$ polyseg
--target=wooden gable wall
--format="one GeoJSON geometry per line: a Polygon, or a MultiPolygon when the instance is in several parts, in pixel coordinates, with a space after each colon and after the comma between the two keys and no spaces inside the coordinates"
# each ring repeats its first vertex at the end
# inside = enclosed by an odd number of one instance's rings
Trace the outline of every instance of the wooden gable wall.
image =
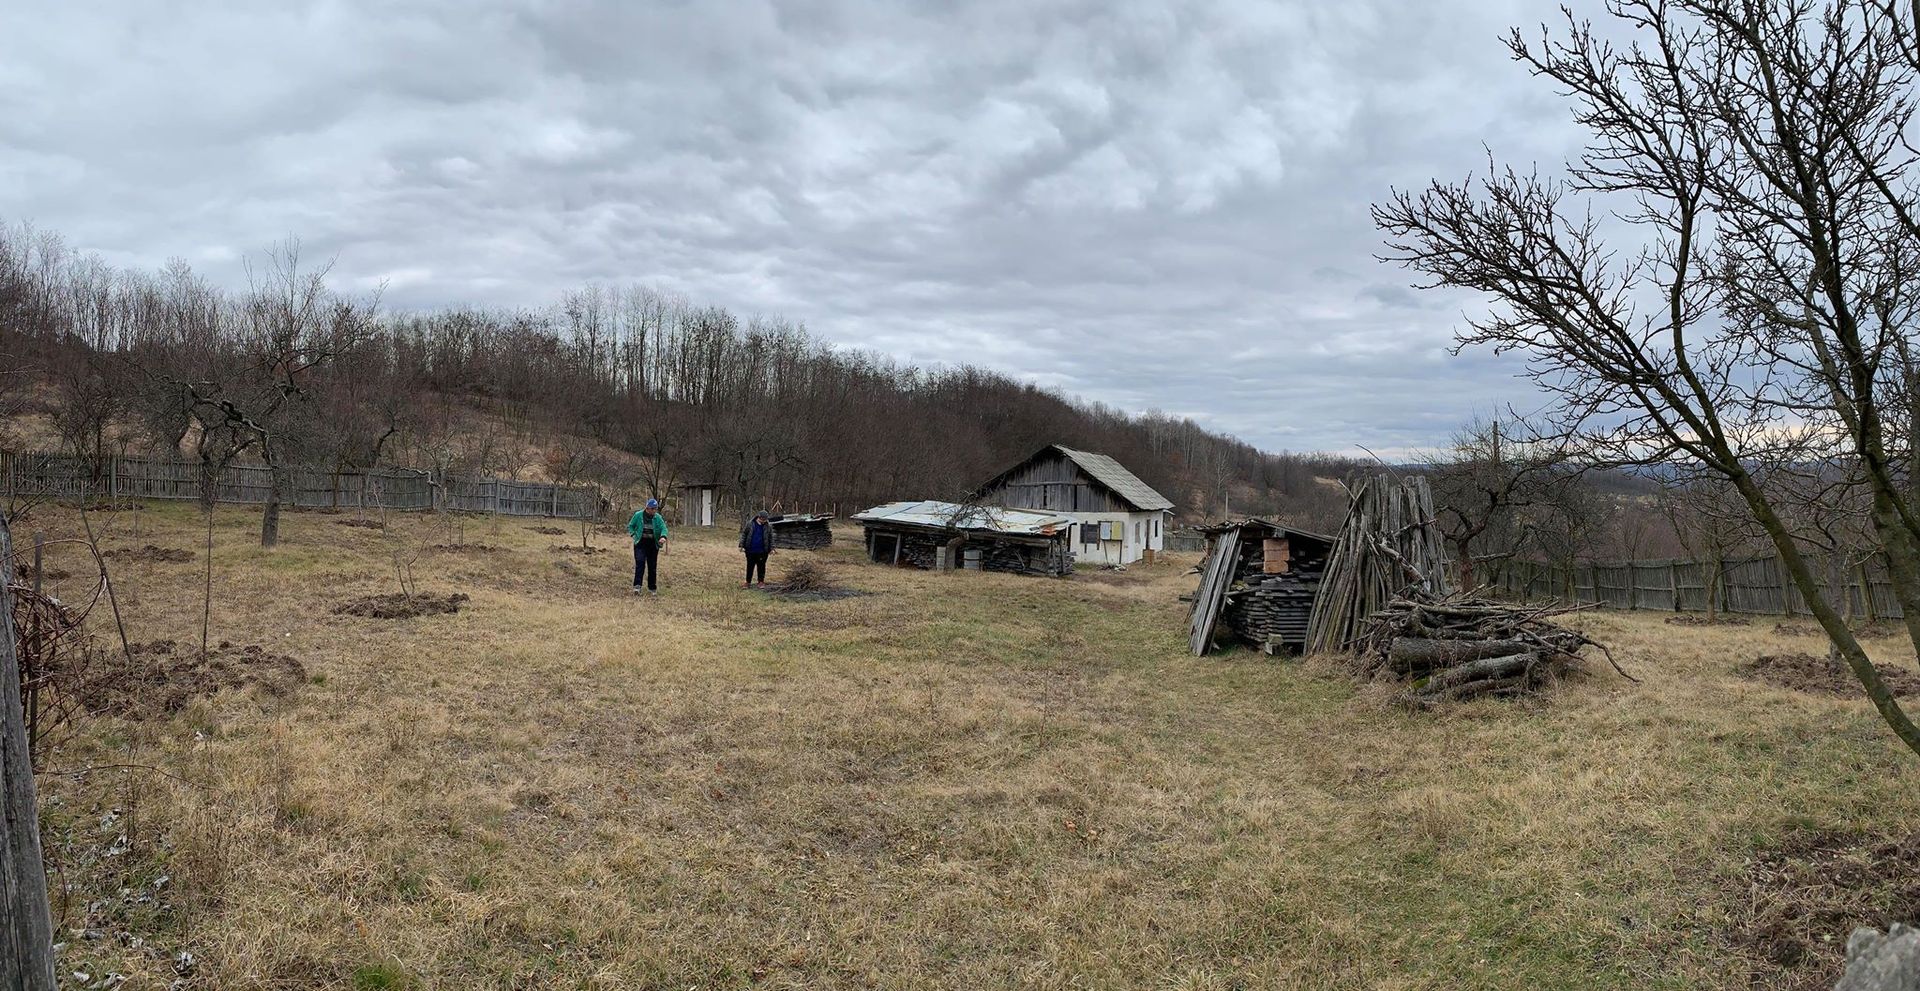
{"type": "Polygon", "coordinates": [[[1070,459],[1056,451],[1050,451],[1014,470],[982,493],[979,500],[982,505],[1061,512],[1125,513],[1134,511],[1132,507],[1095,481],[1070,459]]]}

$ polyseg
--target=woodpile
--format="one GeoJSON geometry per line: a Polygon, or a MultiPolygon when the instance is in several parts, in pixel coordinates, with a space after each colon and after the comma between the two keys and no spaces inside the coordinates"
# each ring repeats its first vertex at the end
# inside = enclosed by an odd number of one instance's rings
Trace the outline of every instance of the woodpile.
{"type": "Polygon", "coordinates": [[[826,548],[832,545],[831,515],[790,515],[770,521],[774,547],[780,549],[817,550],[826,548]]]}
{"type": "MultiPolygon", "coordinates": [[[[1424,706],[1477,697],[1518,695],[1540,689],[1579,664],[1582,651],[1591,647],[1613,661],[1605,647],[1577,631],[1556,624],[1551,618],[1574,610],[1568,607],[1519,607],[1464,595],[1437,596],[1417,591],[1392,598],[1383,609],[1366,618],[1365,630],[1355,643],[1358,673],[1379,680],[1405,682],[1407,701],[1424,706]]],[[[1615,670],[1632,680],[1614,663],[1615,670]]]]}
{"type": "Polygon", "coordinates": [[[1247,645],[1270,653],[1300,653],[1304,647],[1308,621],[1332,539],[1265,520],[1253,518],[1202,528],[1210,545],[1189,619],[1190,649],[1197,657],[1214,649],[1216,633],[1223,629],[1247,645]]]}
{"type": "Polygon", "coordinates": [[[1349,480],[1350,510],[1327,561],[1307,630],[1307,653],[1338,652],[1352,647],[1365,631],[1369,620],[1398,597],[1415,591],[1441,597],[1451,592],[1446,557],[1437,527],[1432,494],[1425,478],[1417,476],[1397,481],[1385,473],[1369,479],[1349,480]]]}

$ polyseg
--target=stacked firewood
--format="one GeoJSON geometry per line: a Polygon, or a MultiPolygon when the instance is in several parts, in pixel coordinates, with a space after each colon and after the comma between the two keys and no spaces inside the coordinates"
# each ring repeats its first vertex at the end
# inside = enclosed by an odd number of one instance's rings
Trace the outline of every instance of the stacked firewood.
{"type": "MultiPolygon", "coordinates": [[[[1520,607],[1459,594],[1442,596],[1416,591],[1397,596],[1367,619],[1363,633],[1354,643],[1359,673],[1376,679],[1405,682],[1407,700],[1421,706],[1484,696],[1511,696],[1534,692],[1580,664],[1581,651],[1591,647],[1613,662],[1604,645],[1552,621],[1553,617],[1572,611],[1564,607],[1520,607]]],[[[1615,670],[1632,680],[1614,663],[1615,670]]]]}
{"type": "Polygon", "coordinates": [[[828,515],[789,515],[782,519],[772,521],[774,545],[777,549],[819,550],[832,545],[832,533],[829,522],[834,518],[828,515]]]}

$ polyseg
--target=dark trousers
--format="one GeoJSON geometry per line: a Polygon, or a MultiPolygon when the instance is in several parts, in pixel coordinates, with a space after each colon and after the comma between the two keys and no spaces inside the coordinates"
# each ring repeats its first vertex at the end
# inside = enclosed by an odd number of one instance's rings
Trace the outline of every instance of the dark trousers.
{"type": "Polygon", "coordinates": [[[635,561],[635,569],[633,583],[635,588],[641,587],[643,580],[649,589],[657,589],[658,567],[658,540],[651,538],[644,538],[634,545],[635,561]]]}
{"type": "Polygon", "coordinates": [[[765,583],[766,578],[766,566],[769,556],[766,552],[755,553],[750,551],[746,553],[747,573],[746,581],[750,583],[754,582],[757,568],[758,581],[765,583]]]}

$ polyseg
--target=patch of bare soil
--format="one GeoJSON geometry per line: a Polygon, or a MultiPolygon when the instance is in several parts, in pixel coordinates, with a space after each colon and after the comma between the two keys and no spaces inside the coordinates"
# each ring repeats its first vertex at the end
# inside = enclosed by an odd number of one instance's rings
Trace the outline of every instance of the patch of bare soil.
{"type": "Polygon", "coordinates": [[[503,548],[482,543],[464,543],[460,544],[436,544],[431,546],[433,550],[451,553],[464,553],[483,554],[500,552],[503,548]]]}
{"type": "Polygon", "coordinates": [[[1668,617],[1663,621],[1668,625],[1698,627],[1733,626],[1750,626],[1750,620],[1745,617],[1726,615],[1710,618],[1702,614],[1683,613],[1668,617]]]}
{"type": "Polygon", "coordinates": [[[560,527],[541,525],[543,526],[531,526],[527,528],[534,533],[545,535],[564,535],[567,531],[560,527]]]}
{"type": "Polygon", "coordinates": [[[603,547],[591,546],[584,547],[574,544],[565,544],[561,545],[553,545],[548,548],[550,552],[559,553],[569,553],[590,555],[595,554],[605,553],[609,550],[603,547]]]}
{"type": "Polygon", "coordinates": [[[790,568],[781,581],[761,586],[760,590],[770,596],[791,601],[823,601],[847,598],[867,594],[860,590],[848,588],[838,584],[829,570],[812,561],[801,561],[790,568]]]}
{"type": "Polygon", "coordinates": [[[337,525],[378,530],[385,529],[385,525],[379,520],[350,518],[333,521],[337,525]]]}
{"type": "Polygon", "coordinates": [[[164,548],[149,544],[137,549],[127,548],[108,550],[102,554],[102,558],[124,560],[146,563],[182,563],[192,561],[195,556],[194,552],[182,549],[164,548]]]}
{"type": "MultiPolygon", "coordinates": [[[[1836,668],[1823,657],[1796,652],[1776,655],[1763,655],[1738,667],[1739,673],[1750,679],[1786,689],[1835,697],[1864,697],[1864,690],[1851,670],[1843,664],[1836,668]]],[[[1920,676],[1910,671],[1876,664],[1877,671],[1896,697],[1920,695],[1920,676]]]]}
{"type": "Polygon", "coordinates": [[[202,657],[197,646],[177,644],[169,639],[130,646],[131,660],[119,651],[102,651],[87,672],[82,702],[90,711],[134,719],[159,718],[178,712],[195,699],[210,696],[224,690],[256,686],[269,697],[284,698],[307,679],[304,667],[292,657],[273,654],[258,645],[239,646],[222,640],[202,657]]]}
{"type": "Polygon", "coordinates": [[[1778,636],[1799,637],[1824,637],[1824,631],[1814,625],[1803,623],[1784,623],[1776,623],[1772,632],[1778,636]]]}
{"type": "Polygon", "coordinates": [[[1846,938],[1856,926],[1884,927],[1920,917],[1920,832],[1895,839],[1832,831],[1806,831],[1756,855],[1731,897],[1739,906],[1734,916],[1742,921],[1733,934],[1736,943],[1752,957],[1754,986],[1805,991],[1831,988],[1841,975],[1846,938]]]}
{"type": "Polygon", "coordinates": [[[50,568],[37,569],[29,562],[21,562],[16,565],[16,574],[19,581],[30,584],[37,576],[45,580],[60,580],[72,577],[72,573],[64,569],[50,568]]]}
{"type": "Polygon", "coordinates": [[[350,615],[378,619],[399,619],[423,616],[457,613],[470,599],[466,593],[405,595],[398,593],[364,596],[335,607],[332,612],[337,615],[350,615]]]}

